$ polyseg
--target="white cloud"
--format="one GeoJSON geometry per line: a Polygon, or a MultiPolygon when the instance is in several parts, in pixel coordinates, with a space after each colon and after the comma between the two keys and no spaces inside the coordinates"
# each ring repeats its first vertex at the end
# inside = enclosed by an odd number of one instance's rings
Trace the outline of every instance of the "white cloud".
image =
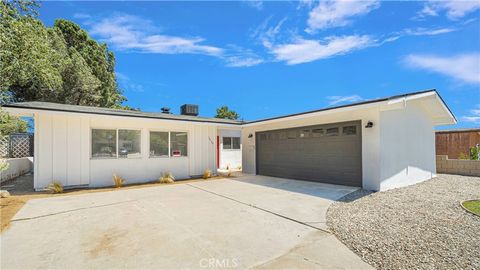
{"type": "Polygon", "coordinates": [[[464,54],[447,57],[428,55],[419,55],[415,54],[409,55],[405,58],[405,62],[410,66],[442,74],[467,83],[480,84],[480,53],[473,53],[469,54],[464,54]]]}
{"type": "Polygon", "coordinates": [[[73,13],[73,18],[78,19],[90,19],[91,17],[91,15],[83,13],[75,13],[74,15],[73,13]]]}
{"type": "Polygon", "coordinates": [[[121,87],[129,91],[134,92],[144,92],[144,87],[141,85],[134,82],[126,75],[122,73],[118,72],[116,72],[116,77],[121,87]]]}
{"type": "Polygon", "coordinates": [[[352,103],[357,102],[365,100],[364,99],[358,95],[352,95],[348,96],[328,96],[327,98],[329,101],[328,105],[335,105],[343,103],[352,103]]]}
{"type": "Polygon", "coordinates": [[[323,1],[310,11],[308,21],[307,20],[308,27],[306,31],[313,34],[316,30],[335,27],[344,26],[350,23],[350,18],[352,17],[366,14],[380,6],[380,2],[372,0],[366,1],[347,1],[344,0],[340,1],[323,1]]]}
{"type": "Polygon", "coordinates": [[[226,64],[227,66],[232,67],[247,67],[254,66],[259,64],[264,63],[264,60],[260,58],[250,57],[234,56],[229,57],[225,58],[226,64]]]}
{"type": "Polygon", "coordinates": [[[150,21],[139,18],[135,16],[127,15],[120,15],[104,19],[98,22],[92,23],[90,31],[91,34],[99,37],[111,45],[120,50],[133,50],[142,52],[168,54],[178,54],[182,53],[199,54],[218,56],[223,53],[223,49],[213,46],[203,45],[204,39],[200,37],[184,37],[171,35],[153,34],[161,30],[154,26],[150,21]]]}
{"type": "Polygon", "coordinates": [[[476,0],[452,0],[440,1],[436,0],[432,1],[433,0],[426,2],[422,10],[418,13],[416,18],[423,18],[429,16],[438,16],[439,12],[445,12],[447,17],[452,20],[457,20],[474,11],[480,8],[480,1],[476,0]]]}
{"type": "Polygon", "coordinates": [[[243,2],[245,3],[245,4],[250,7],[258,10],[262,10],[263,8],[263,1],[257,0],[247,0],[243,2]]]}
{"type": "Polygon", "coordinates": [[[285,61],[290,65],[304,63],[327,58],[337,55],[347,54],[347,53],[374,45],[376,42],[366,35],[362,36],[353,35],[351,36],[331,36],[322,41],[316,40],[308,40],[300,38],[289,44],[275,45],[272,46],[271,51],[279,61],[285,61]]]}
{"type": "Polygon", "coordinates": [[[460,119],[465,122],[469,122],[477,124],[480,124],[480,104],[476,105],[477,109],[474,109],[470,110],[470,115],[461,117],[463,118],[460,119]]]}

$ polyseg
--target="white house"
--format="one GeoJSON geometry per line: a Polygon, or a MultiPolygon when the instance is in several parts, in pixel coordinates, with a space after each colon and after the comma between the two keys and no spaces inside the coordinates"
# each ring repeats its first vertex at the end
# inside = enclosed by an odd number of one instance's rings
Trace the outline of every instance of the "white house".
{"type": "Polygon", "coordinates": [[[39,102],[16,103],[3,106],[8,112],[18,115],[34,117],[35,126],[34,169],[34,187],[40,190],[54,180],[60,181],[66,186],[80,186],[91,187],[111,185],[113,173],[120,175],[130,183],[156,180],[162,172],[171,172],[180,180],[203,174],[204,169],[231,168],[241,168],[246,173],[356,186],[371,190],[383,190],[408,185],[435,177],[435,141],[434,126],[439,125],[456,124],[456,119],[435,90],[424,91],[273,118],[249,122],[199,117],[187,111],[181,115],[129,111],[39,102]]]}

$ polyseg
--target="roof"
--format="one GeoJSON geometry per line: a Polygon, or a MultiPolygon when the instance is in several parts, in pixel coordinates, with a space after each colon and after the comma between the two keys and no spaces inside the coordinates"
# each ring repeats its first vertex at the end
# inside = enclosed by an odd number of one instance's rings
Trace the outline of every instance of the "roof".
{"type": "Polygon", "coordinates": [[[435,89],[430,89],[428,90],[420,91],[371,100],[343,105],[302,112],[275,117],[251,121],[244,121],[224,119],[194,116],[182,115],[168,114],[157,112],[149,112],[133,111],[117,109],[73,105],[44,102],[23,102],[4,105],[3,107],[12,108],[28,109],[54,111],[93,114],[133,117],[171,120],[202,122],[239,125],[256,123],[273,120],[297,116],[338,109],[342,108],[358,106],[368,104],[381,102],[423,94],[430,93],[435,93],[448,112],[455,121],[457,121],[455,117],[444,101],[435,89]]]}
{"type": "Polygon", "coordinates": [[[480,127],[476,128],[470,128],[458,129],[442,130],[438,130],[434,132],[438,133],[458,133],[475,132],[480,132],[480,127]]]}
{"type": "Polygon", "coordinates": [[[158,112],[146,112],[116,109],[97,107],[83,106],[46,102],[32,101],[34,102],[25,102],[8,104],[2,106],[8,108],[31,109],[36,110],[53,111],[77,113],[104,115],[119,116],[143,118],[174,120],[182,121],[203,122],[211,123],[230,124],[239,125],[243,123],[243,121],[216,118],[212,118],[196,116],[169,114],[158,112]]]}
{"type": "Polygon", "coordinates": [[[260,122],[273,120],[291,117],[296,116],[313,113],[338,109],[343,108],[356,106],[373,103],[381,102],[401,98],[418,95],[427,93],[432,92],[436,94],[440,99],[443,104],[447,109],[454,119],[457,120],[454,115],[450,109],[435,89],[426,90],[414,92],[398,95],[382,98],[369,100],[360,102],[337,106],[324,108],[320,109],[303,112],[286,115],[275,117],[251,121],[244,123],[247,124],[256,123],[260,122]]]}

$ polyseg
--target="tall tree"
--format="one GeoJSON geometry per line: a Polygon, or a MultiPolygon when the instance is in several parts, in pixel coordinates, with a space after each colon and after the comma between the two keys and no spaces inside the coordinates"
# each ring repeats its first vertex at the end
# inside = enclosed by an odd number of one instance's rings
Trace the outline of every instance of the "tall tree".
{"type": "Polygon", "coordinates": [[[230,119],[235,120],[239,118],[240,116],[238,113],[232,110],[229,110],[228,106],[223,106],[221,107],[216,109],[216,113],[215,118],[219,118],[230,119]]]}
{"type": "Polygon", "coordinates": [[[105,44],[100,44],[93,39],[75,23],[61,19],[57,20],[52,28],[46,28],[41,21],[36,18],[36,1],[2,1],[0,5],[1,18],[0,29],[0,92],[7,93],[16,101],[46,101],[79,105],[124,108],[121,103],[126,100],[117,84],[114,71],[115,61],[114,55],[105,44]]]}

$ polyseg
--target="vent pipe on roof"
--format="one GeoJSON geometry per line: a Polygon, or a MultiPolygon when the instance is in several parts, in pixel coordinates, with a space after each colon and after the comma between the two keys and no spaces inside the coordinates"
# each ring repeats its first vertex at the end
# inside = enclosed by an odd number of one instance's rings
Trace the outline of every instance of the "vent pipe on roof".
{"type": "Polygon", "coordinates": [[[162,113],[166,114],[170,114],[170,108],[168,107],[162,107],[161,109],[162,113]]]}

